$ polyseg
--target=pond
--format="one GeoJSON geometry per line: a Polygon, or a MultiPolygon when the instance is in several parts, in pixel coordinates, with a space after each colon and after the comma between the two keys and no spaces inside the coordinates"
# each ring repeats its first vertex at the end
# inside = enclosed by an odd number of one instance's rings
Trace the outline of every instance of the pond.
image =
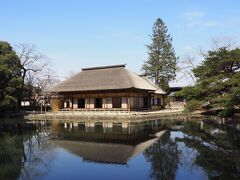
{"type": "Polygon", "coordinates": [[[53,122],[45,120],[33,122],[15,122],[5,121],[0,123],[0,179],[112,179],[202,179],[240,179],[240,125],[236,122],[212,121],[208,120],[200,121],[178,121],[162,119],[160,120],[152,120],[137,122],[126,122],[122,123],[109,121],[101,122],[88,121],[68,122],[53,122]]]}

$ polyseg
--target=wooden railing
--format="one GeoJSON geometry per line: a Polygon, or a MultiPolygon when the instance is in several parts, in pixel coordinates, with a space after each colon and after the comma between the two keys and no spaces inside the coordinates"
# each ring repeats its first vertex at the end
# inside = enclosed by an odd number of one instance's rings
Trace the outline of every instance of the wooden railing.
{"type": "Polygon", "coordinates": [[[96,108],[92,109],[69,109],[63,108],[65,109],[60,109],[59,112],[55,112],[58,113],[65,113],[63,112],[72,113],[86,113],[84,112],[89,113],[99,113],[99,112],[107,114],[108,113],[112,113],[127,114],[132,113],[136,112],[134,113],[138,112],[134,110],[124,109],[117,108],[107,109],[96,108]]]}
{"type": "Polygon", "coordinates": [[[140,110],[130,109],[132,110],[126,109],[117,108],[107,109],[96,108],[90,109],[71,109],[66,108],[62,109],[58,110],[60,111],[54,112],[50,111],[50,114],[55,115],[61,115],[66,116],[70,115],[72,116],[77,115],[75,116],[88,115],[118,115],[116,116],[121,115],[140,115],[140,114],[144,115],[145,113],[154,111],[156,110],[144,109],[138,109],[140,110]]]}

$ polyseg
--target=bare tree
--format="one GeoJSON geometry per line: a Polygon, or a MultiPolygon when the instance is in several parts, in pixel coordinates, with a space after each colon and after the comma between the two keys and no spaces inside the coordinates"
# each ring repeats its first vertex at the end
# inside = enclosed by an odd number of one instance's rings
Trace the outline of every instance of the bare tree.
{"type": "Polygon", "coordinates": [[[22,74],[22,80],[23,98],[28,98],[29,100],[33,100],[36,105],[42,104],[46,104],[49,100],[50,99],[49,92],[51,86],[58,82],[56,74],[53,70],[48,67],[49,63],[49,62],[48,58],[44,55],[38,52],[35,46],[33,45],[23,44],[21,44],[16,46],[16,51],[21,62],[22,74]]]}
{"type": "MultiPolygon", "coordinates": [[[[198,63],[196,62],[200,62],[208,57],[208,52],[202,48],[201,49],[200,47],[199,52],[194,55],[186,55],[182,57],[179,64],[181,76],[180,79],[184,78],[189,79],[189,77],[192,81],[194,85],[195,84],[197,79],[195,78],[193,73],[192,70],[196,67],[198,63]]],[[[214,37],[216,38],[212,38],[211,45],[211,50],[216,51],[221,48],[232,49],[239,47],[238,46],[235,40],[231,37],[214,37]]]]}
{"type": "Polygon", "coordinates": [[[29,95],[32,100],[34,100],[34,103],[41,105],[41,109],[43,104],[44,105],[46,109],[46,105],[50,103],[50,91],[52,86],[59,82],[58,77],[55,72],[51,69],[47,68],[45,68],[40,72],[28,72],[27,79],[28,84],[27,85],[30,89],[29,88],[30,92],[29,95]]]}
{"type": "Polygon", "coordinates": [[[46,56],[38,52],[35,46],[33,45],[23,44],[19,44],[21,45],[16,45],[15,48],[16,51],[21,63],[22,72],[23,86],[26,80],[26,76],[30,74],[30,72],[39,72],[43,70],[43,68],[47,66],[46,56]]]}
{"type": "Polygon", "coordinates": [[[233,49],[237,47],[237,43],[235,39],[232,37],[215,37],[213,38],[212,39],[212,50],[217,50],[224,47],[225,48],[231,50],[229,49],[233,49]]]}
{"type": "Polygon", "coordinates": [[[196,66],[195,57],[196,56],[186,55],[185,56],[181,58],[179,68],[182,75],[181,74],[180,79],[184,78],[189,79],[189,78],[191,79],[193,84],[197,83],[196,82],[196,80],[192,71],[192,68],[193,70],[196,66]]]}
{"type": "MultiPolygon", "coordinates": [[[[212,39],[210,45],[211,45],[211,49],[212,51],[216,51],[220,49],[221,48],[225,48],[229,50],[239,47],[239,46],[236,40],[232,37],[215,37],[213,38],[212,39]]],[[[199,54],[202,58],[206,58],[208,54],[207,51],[202,48],[200,48],[199,53],[199,54]]]]}

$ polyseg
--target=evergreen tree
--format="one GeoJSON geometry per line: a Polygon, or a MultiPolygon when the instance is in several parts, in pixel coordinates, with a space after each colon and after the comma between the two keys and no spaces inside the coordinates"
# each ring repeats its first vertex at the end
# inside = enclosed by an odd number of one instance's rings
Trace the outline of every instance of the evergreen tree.
{"type": "Polygon", "coordinates": [[[175,79],[176,75],[177,65],[177,61],[178,57],[176,57],[174,49],[172,45],[172,39],[164,22],[159,18],[158,18],[155,23],[153,27],[153,31],[151,36],[152,43],[149,45],[147,45],[148,51],[148,58],[144,63],[142,67],[142,69],[145,73],[145,74],[153,79],[155,83],[156,84],[161,87],[165,90],[168,90],[170,81],[175,79]]]}
{"type": "Polygon", "coordinates": [[[12,48],[9,43],[1,41],[0,42],[0,113],[5,111],[12,110],[16,110],[18,104],[20,100],[21,94],[21,74],[20,61],[18,57],[14,51],[13,52],[12,48]]]}
{"type": "Polygon", "coordinates": [[[196,85],[192,87],[187,87],[175,95],[180,96],[184,96],[188,101],[188,105],[189,109],[194,109],[201,108],[205,104],[209,104],[210,108],[217,109],[224,109],[221,114],[225,116],[232,115],[234,108],[239,107],[240,103],[240,49],[238,48],[230,50],[225,47],[215,50],[209,51],[201,65],[200,65],[193,69],[194,75],[197,79],[196,85]]]}

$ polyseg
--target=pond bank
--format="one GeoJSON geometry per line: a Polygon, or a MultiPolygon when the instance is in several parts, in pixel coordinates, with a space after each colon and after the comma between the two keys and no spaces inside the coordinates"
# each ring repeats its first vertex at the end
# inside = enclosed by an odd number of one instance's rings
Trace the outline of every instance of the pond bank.
{"type": "Polygon", "coordinates": [[[45,114],[30,114],[24,118],[31,120],[41,120],[45,119],[55,121],[64,121],[68,120],[70,121],[89,120],[103,121],[106,120],[116,120],[120,122],[129,121],[137,121],[155,119],[162,118],[180,120],[190,120],[188,119],[196,120],[200,120],[204,118],[210,118],[210,116],[207,116],[201,115],[201,112],[187,113],[182,110],[184,109],[164,109],[166,110],[152,111],[130,112],[110,112],[104,111],[106,112],[87,111],[77,112],[73,111],[57,112],[58,113],[49,112],[45,114]]]}

